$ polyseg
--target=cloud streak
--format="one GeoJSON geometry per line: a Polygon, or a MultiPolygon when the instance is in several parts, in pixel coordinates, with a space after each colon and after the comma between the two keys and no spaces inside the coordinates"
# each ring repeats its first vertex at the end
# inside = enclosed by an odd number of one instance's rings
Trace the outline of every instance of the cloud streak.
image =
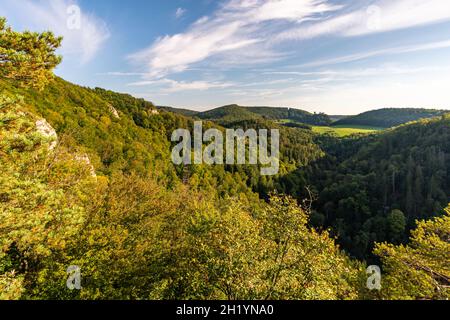
{"type": "Polygon", "coordinates": [[[369,6],[364,6],[350,12],[338,15],[322,21],[306,26],[293,27],[279,34],[276,38],[277,42],[289,40],[304,40],[326,35],[334,35],[348,37],[365,35],[403,29],[437,23],[450,20],[450,7],[447,1],[443,0],[379,0],[374,2],[369,6]]]}
{"type": "Polygon", "coordinates": [[[415,27],[450,20],[450,7],[445,0],[385,0],[371,1],[369,6],[367,0],[351,6],[336,5],[327,0],[227,0],[213,14],[199,19],[188,28],[185,32],[161,37],[148,47],[129,56],[133,62],[143,67],[150,78],[164,77],[169,74],[186,71],[193,65],[208,61],[213,61],[210,65],[235,66],[271,62],[284,59],[288,54],[278,47],[283,43],[306,40],[324,36],[352,37],[415,27]]]}
{"type": "Polygon", "coordinates": [[[213,82],[205,81],[178,81],[170,79],[165,78],[163,79],[142,81],[129,83],[128,86],[134,87],[153,86],[161,86],[164,88],[160,91],[163,93],[172,93],[184,91],[204,91],[216,88],[221,88],[221,89],[230,87],[234,85],[233,83],[225,82],[211,81],[213,82]]]}
{"type": "Polygon", "coordinates": [[[432,50],[439,49],[450,48],[450,39],[448,40],[419,44],[417,45],[401,46],[370,51],[341,56],[329,59],[319,60],[306,63],[299,67],[318,67],[326,65],[345,63],[357,61],[379,56],[400,54],[432,50]]]}
{"type": "MultiPolygon", "coordinates": [[[[303,20],[311,18],[318,14],[336,10],[340,7],[327,4],[325,0],[231,0],[222,5],[219,10],[209,17],[203,17],[196,21],[186,32],[158,38],[151,46],[134,54],[130,55],[130,59],[136,63],[145,65],[150,77],[160,77],[172,73],[184,71],[191,65],[205,60],[211,57],[227,54],[243,61],[251,62],[253,58],[245,56],[245,50],[250,48],[255,52],[268,52],[270,56],[274,57],[265,43],[270,34],[276,32],[278,28],[273,29],[268,22],[291,23],[298,23],[303,20]],[[243,51],[244,55],[240,55],[239,51],[243,51]]],[[[268,61],[267,56],[260,54],[264,59],[260,59],[264,62],[268,61]]]]}

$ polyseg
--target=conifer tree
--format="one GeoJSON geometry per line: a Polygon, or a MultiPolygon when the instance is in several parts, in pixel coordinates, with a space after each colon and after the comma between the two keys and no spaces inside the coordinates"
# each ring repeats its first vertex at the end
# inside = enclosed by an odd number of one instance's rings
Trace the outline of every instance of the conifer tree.
{"type": "Polygon", "coordinates": [[[52,70],[61,62],[61,57],[55,54],[56,49],[61,46],[62,38],[56,36],[51,32],[46,32],[40,33],[27,31],[23,32],[13,31],[6,23],[6,19],[0,17],[0,77],[15,80],[24,86],[30,86],[39,89],[43,89],[53,76],[52,70]]]}

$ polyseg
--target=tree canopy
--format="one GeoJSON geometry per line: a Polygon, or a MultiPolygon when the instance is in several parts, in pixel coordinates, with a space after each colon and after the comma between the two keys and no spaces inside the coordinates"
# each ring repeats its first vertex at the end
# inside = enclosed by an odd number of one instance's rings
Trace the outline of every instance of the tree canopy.
{"type": "Polygon", "coordinates": [[[54,53],[60,45],[62,41],[62,37],[57,37],[51,32],[45,32],[41,33],[25,31],[26,32],[18,32],[9,27],[5,18],[0,17],[0,77],[17,80],[22,85],[43,89],[53,76],[53,69],[60,63],[62,58],[54,53]]]}

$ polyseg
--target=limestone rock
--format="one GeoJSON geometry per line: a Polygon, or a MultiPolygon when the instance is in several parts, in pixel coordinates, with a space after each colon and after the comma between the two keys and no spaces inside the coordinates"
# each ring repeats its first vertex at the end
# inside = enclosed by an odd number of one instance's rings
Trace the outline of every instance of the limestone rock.
{"type": "Polygon", "coordinates": [[[50,143],[49,150],[53,150],[56,146],[58,137],[56,132],[52,126],[44,119],[41,119],[36,121],[36,127],[37,131],[45,137],[48,138],[53,138],[53,139],[50,143]]]}
{"type": "Polygon", "coordinates": [[[84,162],[89,168],[90,174],[92,177],[96,177],[96,174],[95,169],[90,160],[89,156],[86,154],[78,154],[80,155],[75,155],[75,160],[80,162],[84,162]]]}
{"type": "Polygon", "coordinates": [[[112,105],[108,105],[109,109],[109,110],[116,119],[120,119],[119,113],[118,112],[112,105]]]}

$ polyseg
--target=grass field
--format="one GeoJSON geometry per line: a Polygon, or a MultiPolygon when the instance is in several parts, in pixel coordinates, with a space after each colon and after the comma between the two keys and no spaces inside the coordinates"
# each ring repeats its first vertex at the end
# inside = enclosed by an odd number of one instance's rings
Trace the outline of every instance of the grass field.
{"type": "MultiPolygon", "coordinates": [[[[339,137],[343,137],[348,136],[354,134],[366,134],[373,133],[378,131],[385,130],[385,128],[377,127],[362,126],[354,125],[340,125],[342,126],[336,125],[338,126],[311,126],[313,132],[320,134],[330,134],[335,135],[339,137]]],[[[293,120],[287,119],[276,120],[276,122],[282,125],[288,123],[299,123],[293,120]]]]}
{"type": "Polygon", "coordinates": [[[321,134],[332,134],[337,136],[342,137],[348,136],[354,134],[366,134],[376,132],[382,130],[384,130],[384,128],[371,127],[361,126],[335,126],[331,127],[319,126],[313,126],[312,128],[314,132],[321,134]]]}

